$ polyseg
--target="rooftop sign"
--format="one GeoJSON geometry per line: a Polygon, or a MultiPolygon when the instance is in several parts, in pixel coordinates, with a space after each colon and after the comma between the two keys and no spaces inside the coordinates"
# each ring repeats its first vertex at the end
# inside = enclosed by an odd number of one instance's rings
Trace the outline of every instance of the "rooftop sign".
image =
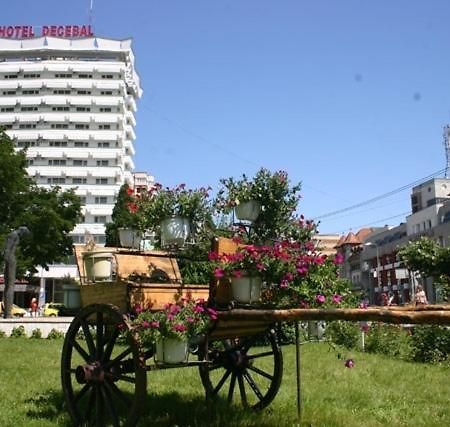
{"type": "Polygon", "coordinates": [[[0,38],[17,39],[25,39],[49,36],[53,37],[72,38],[92,37],[94,34],[91,25],[48,25],[40,26],[18,25],[12,26],[0,25],[0,38]]]}

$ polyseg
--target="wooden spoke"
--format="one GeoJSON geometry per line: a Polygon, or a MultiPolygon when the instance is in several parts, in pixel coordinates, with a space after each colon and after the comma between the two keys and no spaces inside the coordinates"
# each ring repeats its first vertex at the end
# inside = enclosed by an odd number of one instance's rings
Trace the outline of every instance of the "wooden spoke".
{"type": "Polygon", "coordinates": [[[131,334],[127,334],[127,343],[118,342],[121,328],[129,328],[127,320],[117,308],[108,304],[93,304],[82,309],[73,320],[66,334],[61,357],[61,372],[62,386],[66,404],[74,425],[81,426],[87,425],[101,427],[107,426],[120,427],[133,427],[137,422],[146,390],[146,372],[143,353],[138,342],[131,334]]]}
{"type": "Polygon", "coordinates": [[[221,340],[210,343],[206,342],[199,350],[199,360],[211,361],[211,365],[203,364],[198,367],[207,398],[221,398],[232,404],[237,383],[242,406],[254,410],[260,410],[269,405],[276,395],[281,383],[283,367],[281,351],[274,330],[269,330],[262,334],[244,338],[237,338],[221,340]],[[230,376],[229,387],[223,387],[230,376]],[[263,346],[257,347],[261,342],[269,343],[263,346]]]}

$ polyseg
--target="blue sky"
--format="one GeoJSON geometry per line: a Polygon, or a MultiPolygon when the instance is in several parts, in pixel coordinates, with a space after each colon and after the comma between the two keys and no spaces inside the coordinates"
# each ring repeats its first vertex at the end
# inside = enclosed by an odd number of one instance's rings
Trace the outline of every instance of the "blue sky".
{"type": "MultiPolygon", "coordinates": [[[[144,91],[137,115],[136,170],[149,172],[162,184],[172,186],[183,182],[192,187],[211,185],[216,190],[220,178],[254,173],[262,166],[272,170],[286,169],[292,181],[303,183],[301,212],[312,218],[350,206],[407,185],[444,168],[446,163],[442,134],[443,126],[450,123],[450,25],[450,2],[446,0],[308,0],[128,0],[93,0],[93,29],[98,37],[133,38],[136,63],[144,91]]],[[[0,25],[87,24],[90,0],[14,0],[3,7],[0,25]]],[[[320,231],[342,233],[368,225],[399,224],[410,210],[410,188],[355,210],[321,220],[320,231]]]]}

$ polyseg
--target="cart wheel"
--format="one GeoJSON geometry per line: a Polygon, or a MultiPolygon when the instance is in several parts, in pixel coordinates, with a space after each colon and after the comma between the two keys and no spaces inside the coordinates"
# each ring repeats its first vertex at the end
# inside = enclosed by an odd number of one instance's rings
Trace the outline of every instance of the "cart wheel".
{"type": "Polygon", "coordinates": [[[199,355],[200,360],[207,360],[211,363],[200,366],[200,376],[206,392],[207,399],[215,399],[221,397],[228,400],[229,405],[240,400],[242,405],[246,408],[259,411],[269,405],[276,395],[281,383],[283,368],[282,354],[274,330],[269,330],[264,334],[248,337],[206,342],[199,355]],[[261,343],[263,338],[269,341],[269,346],[255,346],[261,343]]]}
{"type": "Polygon", "coordinates": [[[83,308],[73,320],[65,337],[62,353],[61,366],[62,387],[67,407],[75,426],[134,426],[137,421],[142,403],[146,395],[146,376],[145,363],[138,341],[129,333],[125,339],[122,333],[130,329],[127,319],[114,305],[94,304],[83,308]]]}

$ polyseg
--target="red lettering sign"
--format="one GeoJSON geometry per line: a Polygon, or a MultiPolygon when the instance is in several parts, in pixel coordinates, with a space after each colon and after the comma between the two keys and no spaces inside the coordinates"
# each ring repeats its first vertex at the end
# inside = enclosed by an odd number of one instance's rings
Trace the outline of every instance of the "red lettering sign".
{"type": "Polygon", "coordinates": [[[12,26],[0,25],[0,38],[19,39],[52,36],[50,37],[70,38],[93,37],[94,33],[91,25],[44,25],[38,28],[42,30],[35,33],[34,27],[29,25],[16,25],[12,26]]]}

